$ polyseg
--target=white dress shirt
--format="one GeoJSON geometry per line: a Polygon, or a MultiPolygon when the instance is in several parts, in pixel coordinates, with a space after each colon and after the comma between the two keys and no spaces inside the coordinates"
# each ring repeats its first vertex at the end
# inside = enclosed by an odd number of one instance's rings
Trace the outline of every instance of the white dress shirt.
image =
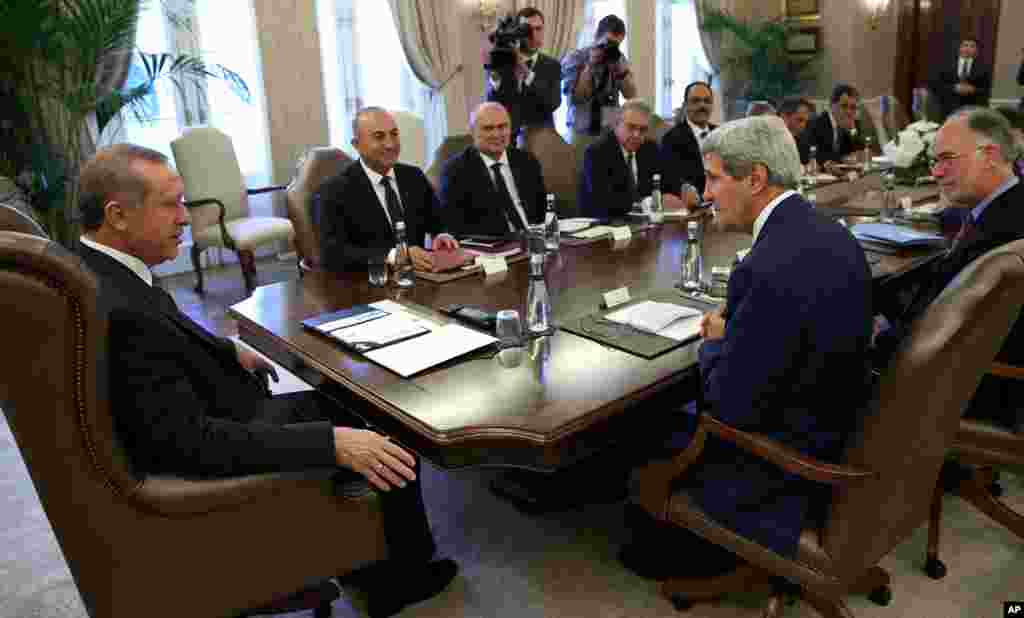
{"type": "MultiPolygon", "coordinates": [[[[493,175],[492,166],[496,163],[501,163],[500,171],[507,187],[516,210],[525,229],[529,228],[529,223],[523,210],[513,175],[508,160],[507,152],[503,151],[500,159],[494,159],[481,151],[478,151],[495,185],[497,182],[493,175]]],[[[510,221],[508,224],[510,231],[516,231],[510,221]]]]}
{"type": "Polygon", "coordinates": [[[703,149],[703,142],[704,140],[710,132],[710,126],[700,127],[692,122],[687,118],[687,123],[690,127],[694,135],[698,142],[699,146],[703,149]]]}
{"type": "Polygon", "coordinates": [[[128,268],[142,279],[149,286],[153,286],[153,277],[150,270],[143,261],[136,257],[102,244],[96,242],[84,236],[80,236],[80,241],[85,245],[95,250],[103,253],[114,259],[128,268]]]}
{"type": "MultiPolygon", "coordinates": [[[[535,76],[534,68],[538,59],[540,51],[538,50],[526,59],[529,64],[530,68],[525,77],[518,83],[517,88],[520,92],[533,83],[535,76]]],[[[489,80],[493,90],[496,91],[500,89],[502,81],[499,74],[495,71],[491,71],[489,75],[489,80]]]]}
{"type": "Polygon", "coordinates": [[[958,77],[961,79],[965,79],[970,73],[972,66],[972,58],[961,57],[959,60],[958,73],[958,77]]]}
{"type": "MultiPolygon", "coordinates": [[[[380,183],[384,176],[371,169],[360,158],[360,162],[372,185],[377,196],[382,209],[387,217],[389,224],[393,229],[394,225],[387,207],[385,187],[380,183]]],[[[404,208],[398,188],[397,180],[395,175],[393,167],[387,172],[387,177],[391,179],[392,185],[399,203],[404,213],[404,208]]]]}
{"type": "Polygon", "coordinates": [[[794,190],[787,190],[770,202],[761,212],[755,220],[753,227],[753,242],[755,245],[763,226],[776,207],[783,201],[796,194],[794,190]]]}

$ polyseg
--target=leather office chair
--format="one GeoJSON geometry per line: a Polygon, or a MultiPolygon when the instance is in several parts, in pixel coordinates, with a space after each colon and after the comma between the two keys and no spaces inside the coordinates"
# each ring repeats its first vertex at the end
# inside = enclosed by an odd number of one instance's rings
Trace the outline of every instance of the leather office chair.
{"type": "Polygon", "coordinates": [[[400,162],[415,166],[423,169],[426,164],[426,146],[425,123],[422,117],[412,112],[403,110],[392,110],[391,113],[399,130],[401,145],[400,162]]]}
{"type": "Polygon", "coordinates": [[[674,124],[667,121],[658,114],[651,114],[650,120],[649,139],[660,146],[663,136],[673,128],[674,124]]]}
{"type": "Polygon", "coordinates": [[[466,134],[460,134],[446,137],[434,154],[432,162],[426,173],[428,179],[436,192],[440,191],[440,181],[443,168],[445,163],[452,157],[458,154],[473,144],[473,139],[472,135],[466,134]]]}
{"type": "Polygon", "coordinates": [[[41,224],[29,215],[14,207],[6,204],[0,204],[0,231],[5,231],[16,232],[38,236],[44,238],[49,238],[48,234],[41,224]]]}
{"type": "Polygon", "coordinates": [[[228,135],[213,127],[195,127],[187,130],[171,143],[177,169],[184,181],[186,205],[190,210],[192,239],[191,258],[197,277],[196,291],[201,295],[204,291],[203,277],[200,260],[201,253],[209,247],[223,247],[237,253],[247,291],[251,293],[256,288],[255,247],[277,241],[291,241],[293,234],[292,224],[286,217],[255,217],[249,215],[249,196],[274,191],[283,191],[286,186],[273,186],[251,189],[246,188],[231,139],[228,135]]]}
{"type": "Polygon", "coordinates": [[[298,255],[298,265],[300,277],[304,270],[312,270],[318,268],[320,261],[320,243],[318,219],[312,211],[312,198],[324,181],[341,173],[353,160],[339,148],[331,147],[315,147],[309,149],[299,160],[295,177],[287,188],[286,199],[288,214],[295,231],[295,244],[298,255]]]}
{"type": "Polygon", "coordinates": [[[727,592],[754,589],[773,592],[764,616],[779,616],[783,585],[772,586],[773,576],[801,589],[805,600],[825,617],[852,617],[842,597],[867,592],[875,603],[886,604],[891,597],[888,574],[876,564],[927,518],[942,463],[960,425],[960,415],[1024,305],[1024,240],[989,252],[967,267],[928,308],[880,381],[876,396],[856,435],[852,435],[840,464],[817,462],[762,435],[741,432],[703,413],[692,444],[672,460],[656,461],[639,470],[635,501],[656,518],[683,527],[747,560],[736,572],[711,580],[667,580],[661,590],[682,610],[697,600],[715,598],[727,592]],[[732,443],[793,474],[832,486],[832,500],[824,520],[803,530],[795,558],[785,558],[709,519],[683,489],[673,493],[669,483],[699,456],[708,434],[732,443]]]}
{"type": "Polygon", "coordinates": [[[565,141],[553,127],[532,126],[523,128],[522,135],[523,149],[534,155],[540,162],[547,191],[556,195],[556,207],[561,218],[577,217],[577,195],[579,182],[577,172],[576,149],[565,141]]]}
{"type": "MultiPolygon", "coordinates": [[[[955,489],[960,497],[1024,540],[1024,516],[1010,508],[998,498],[1002,495],[1002,488],[997,481],[997,467],[1014,466],[1024,470],[1024,427],[1013,430],[1002,427],[992,422],[979,419],[961,419],[950,454],[968,475],[958,479],[955,489]]],[[[925,571],[932,579],[940,579],[946,575],[946,566],[939,558],[943,486],[937,489],[929,523],[929,536],[925,571]]],[[[996,362],[990,368],[989,373],[1007,379],[1024,380],[1024,369],[996,362]]]]}
{"type": "Polygon", "coordinates": [[[305,586],[387,557],[379,501],[374,497],[338,498],[329,468],[296,474],[270,474],[211,480],[135,474],[118,439],[109,405],[105,331],[108,324],[95,275],[61,245],[27,234],[0,232],[0,296],[19,300],[0,304],[0,320],[15,326],[6,333],[5,355],[0,356],[0,403],[89,615],[98,618],[224,616],[286,597],[305,586]]]}

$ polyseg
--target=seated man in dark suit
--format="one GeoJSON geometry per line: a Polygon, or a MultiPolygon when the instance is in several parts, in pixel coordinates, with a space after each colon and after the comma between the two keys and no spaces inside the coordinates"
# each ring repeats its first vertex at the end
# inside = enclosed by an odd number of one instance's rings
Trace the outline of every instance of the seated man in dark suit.
{"type": "MultiPolygon", "coordinates": [[[[904,276],[885,282],[879,289],[877,312],[885,318],[876,320],[876,365],[885,366],[908,333],[913,323],[956,275],[974,259],[994,248],[1024,237],[1024,188],[1012,167],[1015,146],[1009,123],[999,112],[985,108],[964,108],[950,116],[936,135],[934,150],[938,161],[932,171],[945,197],[954,205],[966,211],[966,220],[949,252],[904,276]]],[[[1024,415],[1021,411],[1024,392],[1017,381],[985,376],[968,409],[967,416],[990,418],[1010,428],[1024,431],[1024,415]]],[[[996,359],[1014,365],[1024,365],[1024,327],[1018,320],[996,359]]]]}
{"type": "Polygon", "coordinates": [[[474,144],[446,162],[442,171],[440,195],[442,210],[450,231],[460,237],[470,235],[503,236],[524,230],[526,225],[541,223],[546,205],[546,191],[540,163],[530,152],[509,147],[511,131],[509,113],[500,103],[488,102],[477,106],[470,118],[474,144]]]}
{"type": "Polygon", "coordinates": [[[625,102],[612,131],[608,132],[586,149],[579,193],[580,212],[585,216],[601,219],[625,218],[636,202],[651,194],[653,174],[661,174],[662,182],[663,204],[666,209],[678,209],[683,207],[675,177],[671,177],[665,173],[655,144],[645,140],[649,132],[651,109],[641,100],[630,100],[625,102]]]}
{"type": "Polygon", "coordinates": [[[864,148],[856,123],[858,108],[859,93],[853,86],[841,83],[834,87],[830,100],[830,108],[815,117],[802,135],[803,147],[809,151],[812,146],[817,148],[816,162],[827,170],[833,163],[840,163],[851,154],[864,148]]]}
{"type": "Polygon", "coordinates": [[[801,158],[801,163],[805,165],[809,162],[809,149],[800,137],[806,129],[810,118],[813,113],[814,106],[808,99],[801,97],[788,97],[780,104],[778,113],[785,123],[791,134],[797,142],[801,158]]]}
{"type": "Polygon", "coordinates": [[[205,478],[337,467],[339,483],[368,482],[382,492],[386,534],[392,557],[375,578],[364,582],[369,592],[371,616],[389,616],[408,604],[436,595],[454,576],[458,566],[448,559],[430,563],[435,547],[423,505],[415,457],[382,435],[366,429],[363,421],[314,392],[273,397],[253,371],[273,368],[266,360],[225,338],[213,336],[179,310],[171,296],[155,285],[149,268],[176,257],[188,216],[183,201],[183,183],[161,153],[133,145],[121,144],[102,150],[84,166],[81,176],[82,259],[100,279],[100,302],[109,308],[109,371],[111,403],[116,428],[134,467],[141,474],[169,474],[205,478]]]}
{"type": "Polygon", "coordinates": [[[337,176],[325,182],[314,199],[319,218],[322,249],[322,268],[331,271],[363,269],[372,261],[394,262],[395,233],[394,226],[398,220],[404,220],[411,256],[416,270],[433,270],[433,254],[426,244],[425,235],[433,235],[433,250],[457,249],[459,244],[449,235],[444,233],[438,201],[430,184],[423,172],[414,166],[397,163],[401,148],[399,131],[391,114],[382,108],[369,107],[361,110],[353,120],[353,144],[360,156],[359,160],[348,166],[337,176]]]}
{"type": "Polygon", "coordinates": [[[931,89],[941,105],[943,116],[947,116],[963,106],[987,106],[990,98],[992,85],[992,75],[990,67],[983,66],[978,58],[978,40],[971,38],[965,38],[960,43],[956,63],[946,66],[931,84],[931,89]]]}
{"type": "Polygon", "coordinates": [[[514,65],[489,71],[487,87],[487,100],[503,104],[511,116],[511,136],[514,141],[522,128],[532,126],[554,127],[554,112],[561,106],[561,65],[559,61],[541,52],[544,41],[545,18],[542,12],[534,7],[525,7],[516,14],[517,19],[529,26],[531,33],[522,50],[517,51],[517,61],[514,65]]]}
{"type": "Polygon", "coordinates": [[[670,185],[681,187],[683,183],[693,186],[697,193],[686,196],[688,201],[686,205],[690,209],[698,207],[701,201],[699,196],[703,195],[705,186],[704,168],[700,145],[707,135],[718,126],[709,122],[713,103],[713,92],[709,84],[698,81],[688,85],[684,92],[684,102],[678,113],[675,126],[663,136],[660,147],[660,154],[665,171],[671,178],[670,185]]]}
{"type": "MultiPolygon", "coordinates": [[[[867,353],[871,331],[871,275],[862,248],[840,224],[816,212],[794,189],[801,172],[797,147],[781,118],[760,115],[727,123],[711,134],[703,145],[707,184],[705,198],[718,205],[720,227],[753,234],[753,247],[731,273],[725,309],[706,314],[702,323],[703,343],[699,352],[704,411],[737,429],[765,435],[803,454],[826,462],[837,462],[848,436],[855,430],[869,391],[867,353]]],[[[675,481],[711,519],[783,556],[794,557],[800,533],[826,503],[828,488],[796,477],[730,444],[709,436],[702,456],[675,481]]],[[[741,562],[736,556],[680,528],[663,529],[652,520],[638,517],[635,541],[620,554],[624,564],[647,576],[709,576],[731,571],[741,562]]],[[[688,446],[695,424],[694,407],[678,416],[684,427],[652,454],[660,459],[688,446]]]]}

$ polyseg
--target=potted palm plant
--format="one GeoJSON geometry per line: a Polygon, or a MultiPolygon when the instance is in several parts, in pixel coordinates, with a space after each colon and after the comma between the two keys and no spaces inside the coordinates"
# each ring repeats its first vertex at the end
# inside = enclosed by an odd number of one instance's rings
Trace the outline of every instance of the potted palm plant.
{"type": "MultiPolygon", "coordinates": [[[[94,143],[106,125],[130,113],[142,121],[149,120],[146,103],[160,81],[169,81],[180,94],[187,89],[203,96],[206,79],[224,79],[243,100],[249,101],[249,91],[240,76],[223,66],[206,64],[201,58],[187,54],[148,53],[135,45],[136,25],[144,0],[37,0],[0,2],[0,80],[14,96],[14,105],[28,121],[31,133],[28,150],[10,158],[29,162],[40,191],[35,205],[53,238],[72,245],[77,237],[74,213],[78,197],[77,174],[83,159],[91,155],[94,143]],[[145,78],[129,87],[124,86],[125,73],[133,61],[142,66],[145,78]]],[[[187,20],[169,19],[174,28],[188,28],[187,20]]]]}
{"type": "Polygon", "coordinates": [[[730,80],[742,85],[733,108],[742,114],[747,102],[761,100],[777,102],[782,98],[800,93],[813,77],[813,73],[821,56],[820,50],[797,53],[788,50],[790,38],[796,33],[797,27],[783,19],[742,19],[726,11],[706,7],[700,26],[702,30],[712,33],[719,32],[724,36],[722,65],[730,80]]]}

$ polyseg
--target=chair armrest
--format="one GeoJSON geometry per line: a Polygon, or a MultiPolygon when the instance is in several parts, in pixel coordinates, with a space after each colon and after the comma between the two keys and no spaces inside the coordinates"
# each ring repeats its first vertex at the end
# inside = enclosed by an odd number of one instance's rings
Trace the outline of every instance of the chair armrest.
{"type": "Polygon", "coordinates": [[[256,188],[247,188],[247,195],[253,195],[260,194],[269,192],[286,190],[289,187],[286,185],[272,185],[264,187],[256,188]]]}
{"type": "Polygon", "coordinates": [[[847,484],[870,479],[878,476],[876,472],[858,469],[850,466],[822,462],[798,452],[762,435],[744,432],[719,421],[706,413],[702,413],[699,426],[706,427],[708,432],[776,465],[788,472],[820,483],[836,485],[847,484]]]}
{"type": "Polygon", "coordinates": [[[226,208],[223,202],[215,198],[205,198],[200,200],[187,201],[183,204],[187,208],[195,208],[201,206],[212,204],[218,205],[219,211],[218,222],[222,240],[226,248],[233,251],[237,250],[234,241],[228,233],[225,220],[226,214],[226,208]]]}
{"type": "Polygon", "coordinates": [[[638,503],[652,515],[661,520],[667,521],[669,505],[672,493],[671,484],[679,476],[699,457],[705,446],[708,428],[700,421],[687,447],[670,459],[650,461],[637,471],[635,495],[638,503]]]}
{"type": "Polygon", "coordinates": [[[189,517],[233,509],[244,504],[265,499],[286,499],[289,492],[301,487],[326,484],[338,470],[331,468],[321,468],[297,473],[265,474],[213,479],[193,479],[165,476],[149,476],[137,486],[132,496],[138,506],[142,509],[161,516],[175,518],[189,517]]]}
{"type": "Polygon", "coordinates": [[[1024,368],[999,362],[993,362],[989,370],[989,374],[1000,377],[1020,380],[1024,380],[1024,368]]]}

